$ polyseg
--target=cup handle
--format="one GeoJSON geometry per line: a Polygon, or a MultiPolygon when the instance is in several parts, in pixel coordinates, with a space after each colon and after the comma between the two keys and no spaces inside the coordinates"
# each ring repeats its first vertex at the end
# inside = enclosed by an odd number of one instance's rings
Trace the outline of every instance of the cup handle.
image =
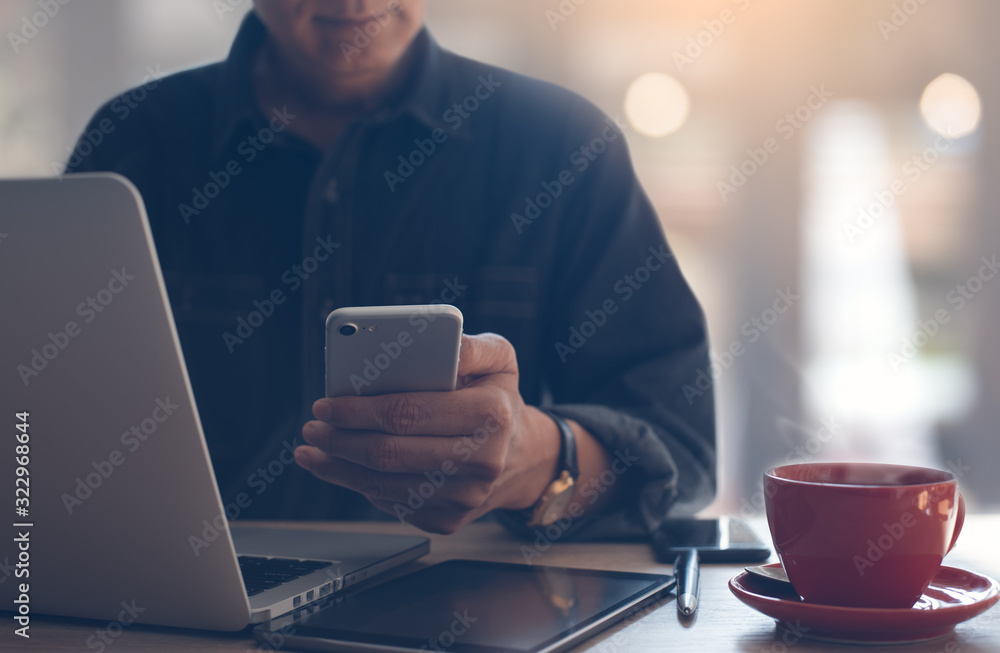
{"type": "Polygon", "coordinates": [[[960,492],[958,498],[958,502],[957,513],[954,531],[948,551],[949,552],[954,548],[964,524],[966,512],[966,507],[964,497],[960,492]]]}

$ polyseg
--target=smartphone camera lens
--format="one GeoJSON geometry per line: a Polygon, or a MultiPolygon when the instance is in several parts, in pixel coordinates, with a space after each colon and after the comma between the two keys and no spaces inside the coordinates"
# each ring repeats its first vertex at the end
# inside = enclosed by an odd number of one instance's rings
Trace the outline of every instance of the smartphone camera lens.
{"type": "Polygon", "coordinates": [[[345,336],[350,336],[355,334],[358,330],[356,326],[349,324],[347,324],[340,327],[339,330],[340,333],[345,336]]]}

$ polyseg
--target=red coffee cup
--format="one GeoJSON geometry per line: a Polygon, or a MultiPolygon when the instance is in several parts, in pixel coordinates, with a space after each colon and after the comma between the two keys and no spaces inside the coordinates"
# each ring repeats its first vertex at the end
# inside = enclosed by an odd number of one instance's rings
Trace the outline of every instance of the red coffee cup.
{"type": "Polygon", "coordinates": [[[964,523],[965,505],[953,474],[939,470],[901,465],[854,463],[817,463],[779,466],[764,474],[765,507],[775,549],[793,588],[805,602],[857,607],[910,608],[922,594],[956,541],[964,523]]]}

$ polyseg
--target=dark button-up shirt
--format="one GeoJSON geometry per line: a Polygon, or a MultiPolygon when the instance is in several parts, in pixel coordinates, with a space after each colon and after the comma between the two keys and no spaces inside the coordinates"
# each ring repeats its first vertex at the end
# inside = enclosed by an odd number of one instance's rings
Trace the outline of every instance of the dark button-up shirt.
{"type": "Polygon", "coordinates": [[[312,402],[323,395],[324,319],[337,306],[448,302],[461,308],[468,333],[491,331],[505,336],[516,348],[523,399],[577,421],[603,443],[618,463],[583,495],[589,501],[624,476],[631,491],[626,508],[587,528],[621,531],[652,528],[669,511],[688,513],[709,502],[715,487],[715,435],[711,386],[703,382],[708,355],[704,317],[665,241],[656,216],[633,171],[621,127],[579,96],[564,89],[449,53],[438,46],[425,29],[413,43],[415,65],[402,92],[348,127],[331,149],[321,152],[288,129],[297,116],[285,106],[262,111],[254,95],[250,69],[267,31],[253,12],[245,19],[226,61],[155,80],[115,98],[97,112],[71,156],[67,171],[117,171],[134,181],[144,199],[183,350],[223,498],[241,518],[360,518],[369,511],[358,495],[312,478],[292,463],[291,450],[312,402]]]}

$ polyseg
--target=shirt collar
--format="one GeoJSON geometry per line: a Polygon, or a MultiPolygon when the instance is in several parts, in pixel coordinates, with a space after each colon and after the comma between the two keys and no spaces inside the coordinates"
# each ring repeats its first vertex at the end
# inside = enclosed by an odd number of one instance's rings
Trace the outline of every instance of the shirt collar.
{"type": "MultiPolygon", "coordinates": [[[[454,90],[446,70],[444,51],[425,27],[416,37],[413,45],[416,62],[414,66],[414,80],[398,101],[397,112],[408,114],[431,129],[446,129],[445,117],[456,101],[454,90]]],[[[454,133],[463,137],[469,135],[465,129],[454,133]]]]}
{"type": "Polygon", "coordinates": [[[257,105],[252,82],[252,70],[255,55],[266,38],[266,29],[252,10],[245,17],[231,47],[227,59],[221,64],[221,80],[215,91],[219,94],[215,119],[214,142],[214,150],[217,155],[221,153],[229,146],[241,127],[246,123],[254,124],[263,121],[263,117],[257,105]]]}
{"type": "MultiPolygon", "coordinates": [[[[430,129],[444,129],[458,138],[467,138],[472,135],[467,128],[453,132],[446,128],[445,117],[456,100],[453,87],[449,83],[445,69],[445,52],[424,26],[412,44],[414,60],[410,80],[393,99],[364,118],[365,122],[377,124],[388,123],[406,114],[430,129]]],[[[244,124],[264,125],[267,119],[257,105],[252,79],[252,70],[256,54],[268,35],[266,28],[254,12],[250,11],[244,19],[231,47],[228,57],[222,64],[222,79],[217,91],[223,95],[219,99],[215,122],[214,149],[217,154],[224,152],[244,124]]]]}

